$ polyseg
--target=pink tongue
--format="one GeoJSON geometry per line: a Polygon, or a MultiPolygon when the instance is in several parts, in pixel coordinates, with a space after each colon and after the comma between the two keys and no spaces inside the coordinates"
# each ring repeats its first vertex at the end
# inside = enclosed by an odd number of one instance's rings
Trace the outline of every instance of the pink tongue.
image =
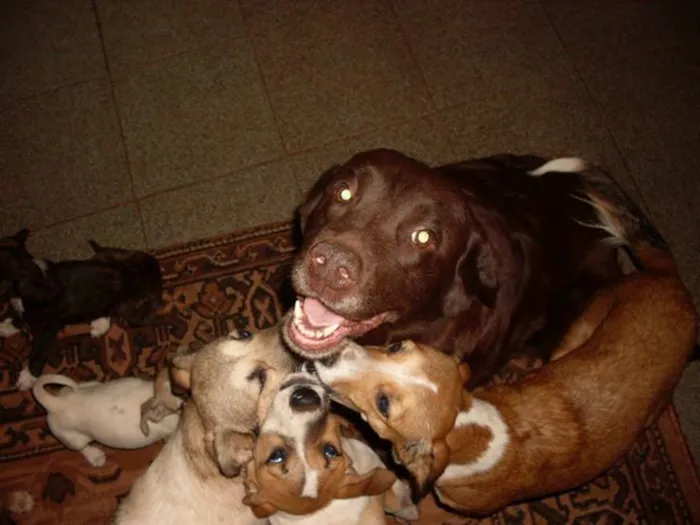
{"type": "Polygon", "coordinates": [[[343,323],[347,319],[331,311],[327,308],[319,301],[313,298],[306,298],[303,302],[303,310],[308,320],[313,326],[320,327],[325,327],[330,325],[343,323]]]}

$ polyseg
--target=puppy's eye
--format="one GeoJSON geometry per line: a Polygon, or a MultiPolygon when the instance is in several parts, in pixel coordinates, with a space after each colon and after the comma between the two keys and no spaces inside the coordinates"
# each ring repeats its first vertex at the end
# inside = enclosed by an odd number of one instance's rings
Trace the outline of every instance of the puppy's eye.
{"type": "Polygon", "coordinates": [[[388,418],[389,412],[389,407],[390,403],[388,397],[385,395],[387,394],[379,393],[376,399],[376,405],[378,410],[383,417],[388,418]]]}
{"type": "Polygon", "coordinates": [[[282,448],[277,448],[272,451],[267,460],[266,463],[271,464],[281,464],[285,462],[287,458],[287,452],[282,448]]]}
{"type": "Polygon", "coordinates": [[[386,347],[385,352],[389,354],[393,354],[397,353],[401,351],[403,346],[402,342],[396,342],[392,343],[386,347]]]}
{"type": "Polygon", "coordinates": [[[341,455],[340,454],[336,447],[330,443],[326,443],[323,448],[323,452],[324,456],[328,459],[332,459],[336,458],[341,455]]]}
{"type": "Polygon", "coordinates": [[[234,329],[228,334],[228,338],[232,340],[243,341],[241,340],[246,340],[251,339],[252,335],[249,331],[242,329],[234,329]]]}
{"type": "Polygon", "coordinates": [[[435,240],[435,233],[428,229],[420,229],[412,232],[410,236],[410,239],[413,244],[420,246],[426,246],[431,242],[435,240]]]}
{"type": "Polygon", "coordinates": [[[346,185],[342,185],[344,186],[339,187],[336,193],[336,197],[339,202],[348,202],[354,197],[353,191],[346,185]]]}
{"type": "Polygon", "coordinates": [[[261,389],[265,386],[266,379],[267,373],[266,369],[261,367],[257,367],[252,373],[248,375],[247,380],[250,381],[258,381],[261,389]]]}

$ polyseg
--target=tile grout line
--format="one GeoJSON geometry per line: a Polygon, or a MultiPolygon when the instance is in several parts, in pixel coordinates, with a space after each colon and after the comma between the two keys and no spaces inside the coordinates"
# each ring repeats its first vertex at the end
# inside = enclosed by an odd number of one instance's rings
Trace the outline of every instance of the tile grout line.
{"type": "Polygon", "coordinates": [[[97,7],[96,0],[92,0],[92,4],[95,18],[108,77],[112,102],[117,119],[122,148],[123,157],[125,162],[130,184],[130,191],[132,198],[132,202],[135,204],[146,249],[149,247],[148,238],[142,213],[140,203],[136,194],[132,170],[131,161],[126,143],[121,113],[116,95],[112,73],[101,24],[97,7]]]}
{"type": "Polygon", "coordinates": [[[282,131],[281,125],[273,104],[269,89],[257,53],[252,32],[248,26],[246,17],[242,6],[240,0],[236,0],[243,25],[244,31],[244,36],[248,43],[253,62],[255,65],[262,88],[270,109],[283,153],[283,157],[289,153],[282,131]]]}
{"type": "Polygon", "coordinates": [[[427,96],[429,104],[433,112],[437,110],[437,106],[432,92],[428,83],[427,78],[418,60],[417,56],[408,36],[407,32],[402,23],[397,11],[396,1],[392,0],[390,9],[404,44],[410,57],[411,61],[418,72],[427,96]]]}
{"type": "Polygon", "coordinates": [[[610,141],[621,160],[625,169],[630,176],[632,183],[645,211],[655,223],[653,216],[639,185],[634,175],[630,169],[628,162],[612,132],[609,128],[605,119],[603,109],[599,104],[597,99],[592,92],[588,84],[585,80],[581,70],[576,62],[574,55],[566,44],[550,13],[542,3],[538,0],[543,11],[555,33],[557,38],[565,51],[568,59],[574,70],[576,76],[583,86],[589,100],[593,105],[597,112],[605,135],[610,141]]]}

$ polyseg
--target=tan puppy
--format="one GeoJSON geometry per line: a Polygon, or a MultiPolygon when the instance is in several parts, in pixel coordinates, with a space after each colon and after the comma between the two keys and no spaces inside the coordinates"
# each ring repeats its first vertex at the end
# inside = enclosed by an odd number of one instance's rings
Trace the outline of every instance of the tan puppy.
{"type": "Polygon", "coordinates": [[[255,445],[253,458],[246,468],[246,483],[247,495],[244,502],[251,506],[257,517],[269,517],[271,525],[304,524],[345,525],[380,525],[386,523],[384,506],[404,516],[416,517],[417,512],[412,504],[408,487],[386,468],[373,450],[363,442],[343,435],[343,427],[348,424],[337,415],[329,413],[330,401],[324,388],[316,378],[307,373],[296,373],[288,376],[280,386],[255,445]]]}
{"type": "Polygon", "coordinates": [[[237,474],[252,455],[253,435],[262,421],[282,379],[295,367],[295,360],[282,347],[277,326],[252,335],[238,329],[194,353],[173,357],[171,365],[171,378],[174,385],[191,393],[184,406],[180,425],[146,472],[134,484],[128,496],[118,508],[113,522],[117,524],[188,525],[194,523],[247,525],[261,523],[242,502],[244,495],[243,479],[237,474]]]}
{"type": "Polygon", "coordinates": [[[609,289],[600,292],[569,330],[550,363],[519,382],[470,392],[460,390],[469,372],[438,351],[407,341],[384,348],[349,347],[333,365],[315,364],[319,377],[362,413],[380,436],[391,441],[396,458],[414,474],[421,494],[433,484],[437,498],[447,506],[466,513],[486,514],[517,501],[563,491],[588,481],[608,468],[625,452],[650,419],[665,407],[695,344],[697,320],[691,299],[681,281],[667,246],[643,216],[616,188],[603,186],[607,200],[594,200],[601,222],[600,227],[606,229],[617,243],[626,244],[641,268],[609,289]]]}

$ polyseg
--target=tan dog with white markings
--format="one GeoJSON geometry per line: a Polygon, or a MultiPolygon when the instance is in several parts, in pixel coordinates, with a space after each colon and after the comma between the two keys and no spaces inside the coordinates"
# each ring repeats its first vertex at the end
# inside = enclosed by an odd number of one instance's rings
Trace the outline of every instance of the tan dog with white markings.
{"type": "Polygon", "coordinates": [[[307,373],[295,373],[287,377],[281,385],[261,429],[255,445],[253,458],[246,468],[246,483],[247,495],[244,501],[258,517],[269,517],[271,525],[305,524],[344,525],[381,525],[386,523],[385,510],[411,518],[417,517],[408,486],[385,467],[375,452],[364,442],[344,435],[343,428],[347,423],[337,415],[329,413],[330,401],[322,384],[313,376],[307,373]]]}
{"type": "Polygon", "coordinates": [[[315,363],[318,376],[367,419],[373,430],[393,444],[394,455],[415,477],[419,497],[433,486],[437,498],[449,507],[468,514],[486,515],[515,502],[567,490],[588,481],[609,468],[627,450],[642,429],[664,409],[691,353],[697,336],[697,318],[690,295],[682,283],[668,247],[637,207],[605,178],[593,178],[602,198],[591,200],[598,212],[601,227],[610,233],[612,241],[626,247],[639,269],[621,279],[619,283],[598,293],[564,337],[551,362],[519,382],[468,392],[461,389],[469,370],[434,349],[406,341],[383,348],[350,345],[333,364],[315,363]]]}
{"type": "Polygon", "coordinates": [[[262,421],[281,381],[296,365],[294,358],[283,348],[277,326],[254,334],[235,329],[227,336],[214,341],[195,353],[175,356],[171,363],[171,381],[179,388],[191,393],[183,408],[180,425],[148,469],[134,484],[129,494],[117,510],[113,523],[121,525],[190,525],[194,523],[206,523],[212,525],[261,525],[266,522],[258,519],[242,502],[245,493],[240,470],[252,455],[254,435],[262,421]]]}

